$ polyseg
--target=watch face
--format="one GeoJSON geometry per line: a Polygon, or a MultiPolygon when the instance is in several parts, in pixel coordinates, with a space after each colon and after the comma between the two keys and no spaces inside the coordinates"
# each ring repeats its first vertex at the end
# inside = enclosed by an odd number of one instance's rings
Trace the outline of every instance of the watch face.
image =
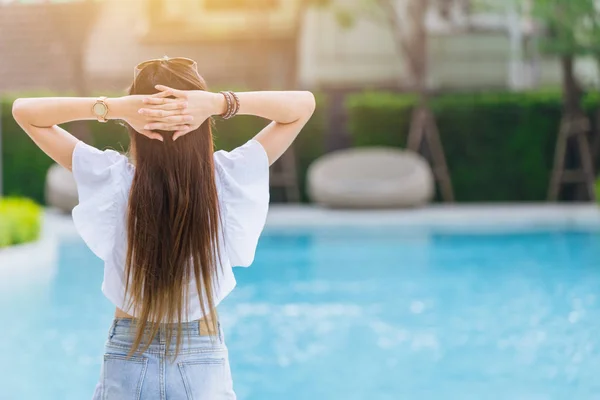
{"type": "Polygon", "coordinates": [[[96,102],[93,107],[93,111],[96,116],[104,116],[107,110],[107,109],[106,105],[100,102],[96,102]]]}

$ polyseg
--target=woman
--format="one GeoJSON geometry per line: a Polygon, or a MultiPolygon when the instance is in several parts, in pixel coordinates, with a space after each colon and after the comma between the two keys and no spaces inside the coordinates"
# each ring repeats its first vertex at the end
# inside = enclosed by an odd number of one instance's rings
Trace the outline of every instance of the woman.
{"type": "Polygon", "coordinates": [[[15,100],[12,112],[16,120],[38,146],[59,164],[72,171],[78,186],[79,204],[73,211],[74,225],[90,249],[105,262],[103,293],[116,306],[115,319],[109,331],[101,376],[93,399],[234,399],[228,357],[216,311],[217,304],[236,286],[232,266],[248,266],[252,263],[257,242],[265,222],[268,205],[268,167],[286,151],[315,110],[315,100],[310,92],[209,92],[193,61],[185,58],[163,59],[143,62],[136,67],[134,80],[128,96],[117,98],[32,98],[15,100]],[[101,151],[78,140],[58,126],[71,120],[125,120],[131,141],[129,158],[111,150],[101,151]],[[245,144],[230,152],[213,150],[211,116],[231,117],[236,114],[256,115],[274,121],[245,144]]]}

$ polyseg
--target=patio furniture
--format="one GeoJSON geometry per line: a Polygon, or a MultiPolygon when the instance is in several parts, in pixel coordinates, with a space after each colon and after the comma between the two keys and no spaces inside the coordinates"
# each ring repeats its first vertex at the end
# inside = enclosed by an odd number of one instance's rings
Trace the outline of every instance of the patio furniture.
{"type": "Polygon", "coordinates": [[[74,207],[78,204],[78,196],[76,184],[72,173],[58,164],[54,164],[49,168],[46,178],[46,186],[45,195],[47,206],[54,207],[64,212],[70,213],[74,207]]]}
{"type": "Polygon", "coordinates": [[[421,206],[429,202],[434,196],[434,179],[430,166],[423,157],[412,151],[378,147],[341,150],[325,155],[310,166],[307,179],[308,192],[311,199],[321,205],[333,208],[401,208],[421,206]]]}

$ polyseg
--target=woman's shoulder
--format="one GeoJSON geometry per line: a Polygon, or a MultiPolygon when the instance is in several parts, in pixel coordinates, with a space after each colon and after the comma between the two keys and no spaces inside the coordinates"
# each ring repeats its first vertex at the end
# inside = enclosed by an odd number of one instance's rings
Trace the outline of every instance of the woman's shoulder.
{"type": "Polygon", "coordinates": [[[99,150],[80,141],[76,146],[73,154],[72,169],[77,187],[79,203],[73,210],[72,215],[76,228],[90,249],[100,258],[104,260],[111,254],[115,236],[116,228],[121,221],[119,210],[127,203],[128,193],[134,171],[126,156],[113,150],[99,150]]]}
{"type": "Polygon", "coordinates": [[[126,204],[129,192],[135,171],[127,156],[114,150],[101,150],[80,141],[76,146],[73,154],[72,169],[77,188],[80,204],[89,201],[97,202],[103,199],[114,207],[119,205],[126,204]]]}
{"type": "Polygon", "coordinates": [[[73,153],[72,168],[74,176],[78,184],[84,183],[88,180],[96,181],[97,180],[105,180],[115,174],[120,174],[131,175],[134,170],[127,157],[123,154],[111,149],[102,150],[86,144],[80,140],[77,144],[73,153]]]}
{"type": "Polygon", "coordinates": [[[268,180],[269,168],[269,164],[268,157],[262,145],[256,139],[252,139],[244,144],[230,151],[221,150],[214,152],[214,160],[217,178],[224,185],[234,184],[238,185],[243,184],[251,184],[260,181],[268,180]]]}

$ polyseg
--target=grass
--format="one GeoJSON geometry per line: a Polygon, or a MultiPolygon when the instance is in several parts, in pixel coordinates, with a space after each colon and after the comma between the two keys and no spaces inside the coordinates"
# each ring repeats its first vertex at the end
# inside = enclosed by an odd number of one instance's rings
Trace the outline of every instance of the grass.
{"type": "Polygon", "coordinates": [[[41,226],[41,207],[33,201],[25,198],[8,197],[6,198],[0,198],[0,248],[30,242],[37,240],[40,234],[41,226]]]}

